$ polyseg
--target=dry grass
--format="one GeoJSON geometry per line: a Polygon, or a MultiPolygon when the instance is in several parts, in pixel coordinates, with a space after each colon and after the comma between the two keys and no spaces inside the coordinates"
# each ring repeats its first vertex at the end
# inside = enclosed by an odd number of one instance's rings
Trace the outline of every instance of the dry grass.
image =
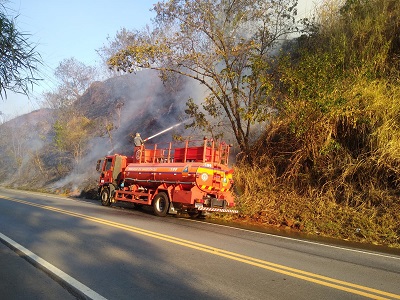
{"type": "MultiPolygon", "coordinates": [[[[368,191],[372,196],[384,200],[379,206],[371,206],[361,199],[356,202],[361,203],[356,207],[337,202],[335,190],[327,190],[323,192],[310,186],[310,190],[305,193],[300,194],[293,190],[291,186],[271,181],[264,182],[263,179],[266,174],[260,168],[237,167],[235,175],[236,185],[238,194],[237,203],[240,213],[239,218],[245,217],[258,223],[270,226],[284,226],[307,233],[348,240],[367,243],[385,245],[392,247],[400,247],[400,222],[398,216],[400,212],[400,204],[397,197],[388,194],[381,190],[376,190],[372,188],[368,191]]],[[[361,198],[364,196],[353,193],[357,197],[361,198]]]]}
{"type": "Polygon", "coordinates": [[[348,99],[345,105],[332,110],[328,113],[318,113],[312,110],[302,101],[298,102],[292,101],[285,117],[271,123],[265,134],[254,147],[254,165],[239,163],[235,169],[235,184],[238,196],[237,203],[242,215],[264,224],[279,226],[288,226],[304,232],[354,241],[400,247],[400,165],[400,106],[395,101],[400,98],[400,86],[390,85],[384,80],[369,81],[359,77],[355,84],[341,92],[341,96],[348,99]],[[308,116],[301,120],[301,114],[308,116]]]}

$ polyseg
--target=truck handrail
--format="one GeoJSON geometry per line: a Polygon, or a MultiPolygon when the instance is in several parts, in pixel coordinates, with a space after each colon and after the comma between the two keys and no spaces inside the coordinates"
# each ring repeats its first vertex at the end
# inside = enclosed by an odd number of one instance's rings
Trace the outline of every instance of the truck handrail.
{"type": "Polygon", "coordinates": [[[174,147],[173,143],[169,142],[166,147],[160,147],[161,143],[146,146],[144,144],[140,146],[135,147],[134,152],[134,161],[138,163],[157,163],[180,162],[184,163],[188,162],[219,163],[224,165],[228,165],[229,154],[229,150],[231,146],[223,142],[219,143],[218,147],[215,146],[215,140],[205,138],[201,141],[197,140],[187,141],[186,140],[183,147],[174,147]],[[197,143],[197,146],[188,145],[197,143]],[[200,147],[198,142],[202,142],[200,147]]]}

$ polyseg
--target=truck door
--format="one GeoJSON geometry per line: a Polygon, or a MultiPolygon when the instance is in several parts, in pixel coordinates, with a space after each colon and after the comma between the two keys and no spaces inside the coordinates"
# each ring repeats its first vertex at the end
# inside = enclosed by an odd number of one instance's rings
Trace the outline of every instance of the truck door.
{"type": "Polygon", "coordinates": [[[102,184],[103,183],[108,183],[112,182],[112,178],[113,162],[113,158],[111,157],[106,157],[104,161],[103,167],[100,178],[102,184]]]}

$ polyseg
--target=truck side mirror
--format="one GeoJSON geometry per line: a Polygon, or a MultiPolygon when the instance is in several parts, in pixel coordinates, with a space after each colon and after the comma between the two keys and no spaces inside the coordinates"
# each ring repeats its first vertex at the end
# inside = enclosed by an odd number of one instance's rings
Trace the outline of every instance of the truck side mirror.
{"type": "Polygon", "coordinates": [[[100,158],[97,162],[96,169],[96,171],[100,172],[102,170],[100,169],[102,160],[100,158]]]}

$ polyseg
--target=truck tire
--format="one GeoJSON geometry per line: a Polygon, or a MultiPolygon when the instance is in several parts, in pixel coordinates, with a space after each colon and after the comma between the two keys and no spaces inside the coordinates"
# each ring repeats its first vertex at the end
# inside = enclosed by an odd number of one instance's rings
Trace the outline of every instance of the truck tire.
{"type": "Polygon", "coordinates": [[[110,206],[111,202],[110,201],[110,195],[109,188],[105,187],[107,188],[103,188],[101,192],[101,204],[104,206],[110,206]]]}
{"type": "Polygon", "coordinates": [[[153,204],[154,213],[156,216],[165,217],[167,214],[169,207],[169,200],[167,194],[164,192],[159,192],[155,197],[152,204],[153,204]]]}

